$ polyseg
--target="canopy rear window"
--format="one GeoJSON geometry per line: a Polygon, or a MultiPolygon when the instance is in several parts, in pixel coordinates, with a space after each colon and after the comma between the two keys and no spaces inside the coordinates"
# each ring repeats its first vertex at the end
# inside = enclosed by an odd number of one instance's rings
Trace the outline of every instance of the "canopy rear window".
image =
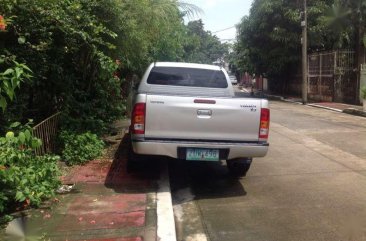
{"type": "Polygon", "coordinates": [[[219,70],[199,69],[195,68],[173,67],[153,67],[147,80],[147,84],[160,85],[187,86],[194,87],[220,88],[227,88],[228,86],[226,78],[223,71],[219,70]]]}

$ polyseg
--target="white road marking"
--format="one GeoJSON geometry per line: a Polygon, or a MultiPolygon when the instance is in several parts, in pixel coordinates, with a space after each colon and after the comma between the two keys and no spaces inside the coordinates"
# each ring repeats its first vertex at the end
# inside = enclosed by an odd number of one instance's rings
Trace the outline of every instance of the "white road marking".
{"type": "Polygon", "coordinates": [[[320,108],[326,109],[338,112],[342,112],[342,110],[330,107],[322,106],[323,105],[312,104],[308,104],[308,106],[310,106],[320,108]]]}
{"type": "Polygon", "coordinates": [[[157,195],[157,235],[159,241],[176,241],[176,236],[174,216],[170,187],[169,180],[168,166],[165,164],[159,183],[159,189],[157,195]]]}

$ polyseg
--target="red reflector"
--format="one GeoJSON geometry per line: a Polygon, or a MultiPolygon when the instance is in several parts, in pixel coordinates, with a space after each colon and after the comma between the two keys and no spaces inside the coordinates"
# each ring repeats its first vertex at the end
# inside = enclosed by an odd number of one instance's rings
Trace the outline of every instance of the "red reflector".
{"type": "Polygon", "coordinates": [[[145,134],[145,122],[146,104],[144,103],[136,103],[133,110],[131,118],[131,122],[132,132],[134,134],[145,134]]]}
{"type": "Polygon", "coordinates": [[[210,104],[216,104],[216,101],[214,100],[198,99],[195,99],[194,102],[195,103],[210,104]]]}
{"type": "Polygon", "coordinates": [[[259,138],[262,139],[268,139],[269,132],[270,114],[270,110],[266,108],[262,108],[261,111],[260,123],[259,130],[259,138]]]}

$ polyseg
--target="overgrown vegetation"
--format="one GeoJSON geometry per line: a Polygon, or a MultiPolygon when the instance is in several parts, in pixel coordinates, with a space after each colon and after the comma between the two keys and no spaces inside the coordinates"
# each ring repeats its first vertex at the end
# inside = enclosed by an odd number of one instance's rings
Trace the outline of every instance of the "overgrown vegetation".
{"type": "Polygon", "coordinates": [[[92,160],[97,157],[101,155],[103,150],[104,144],[95,134],[88,132],[81,134],[75,134],[71,132],[63,131],[60,136],[61,141],[64,145],[62,153],[62,157],[68,165],[80,165],[84,164],[88,161],[92,160]]]}
{"type": "MultiPolygon", "coordinates": [[[[64,128],[81,132],[91,131],[98,134],[104,133],[109,125],[125,113],[125,93],[121,97],[121,88],[134,74],[141,75],[148,64],[154,61],[186,61],[211,63],[224,55],[228,47],[221,44],[219,40],[203,29],[202,21],[184,26],[183,15],[193,15],[200,11],[195,6],[175,0],[142,0],[137,2],[133,0],[68,0],[64,1],[48,0],[3,0],[0,6],[0,13],[4,23],[0,29],[0,54],[3,59],[15,59],[20,63],[26,64],[32,71],[32,81],[23,83],[22,89],[5,114],[0,116],[0,124],[5,127],[15,120],[24,120],[31,118],[37,122],[58,111],[62,111],[64,128]]],[[[0,60],[0,73],[5,71],[5,65],[0,60]]]]}
{"type": "MultiPolygon", "coordinates": [[[[18,120],[33,118],[38,121],[59,110],[64,111],[67,123],[75,123],[71,128],[96,128],[99,133],[113,120],[121,116],[123,107],[123,103],[119,96],[118,89],[123,79],[113,75],[119,66],[114,61],[121,49],[113,43],[118,34],[110,27],[105,26],[110,20],[108,18],[116,15],[114,4],[118,1],[101,1],[71,0],[65,1],[43,0],[4,0],[0,7],[0,11],[9,23],[5,31],[0,32],[2,37],[0,41],[1,51],[5,58],[15,58],[24,63],[33,71],[32,82],[24,83],[18,97],[9,108],[6,116],[0,119],[7,125],[11,118],[18,120]],[[90,121],[91,126],[85,125],[85,118],[90,121]],[[105,10],[111,12],[105,14],[105,10]]],[[[112,19],[117,22],[121,19],[112,19]]]]}
{"type": "MultiPolygon", "coordinates": [[[[59,170],[57,164],[59,157],[50,155],[42,156],[36,156],[33,151],[42,144],[40,140],[32,136],[30,128],[26,126],[19,131],[15,132],[11,131],[7,132],[5,136],[0,138],[0,214],[12,207],[22,204],[26,206],[32,205],[37,206],[45,199],[53,196],[57,187],[59,186],[60,182],[58,178],[59,174],[59,170]]],[[[19,127],[19,123],[12,124],[13,128],[19,127]]]]}

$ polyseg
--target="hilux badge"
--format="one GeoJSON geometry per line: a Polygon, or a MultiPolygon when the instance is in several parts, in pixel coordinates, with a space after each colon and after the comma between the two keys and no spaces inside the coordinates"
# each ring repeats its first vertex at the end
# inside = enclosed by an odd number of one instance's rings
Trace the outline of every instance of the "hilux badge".
{"type": "Polygon", "coordinates": [[[248,105],[244,104],[246,105],[240,105],[241,108],[250,109],[251,112],[256,112],[257,110],[257,106],[255,105],[248,105]]]}

